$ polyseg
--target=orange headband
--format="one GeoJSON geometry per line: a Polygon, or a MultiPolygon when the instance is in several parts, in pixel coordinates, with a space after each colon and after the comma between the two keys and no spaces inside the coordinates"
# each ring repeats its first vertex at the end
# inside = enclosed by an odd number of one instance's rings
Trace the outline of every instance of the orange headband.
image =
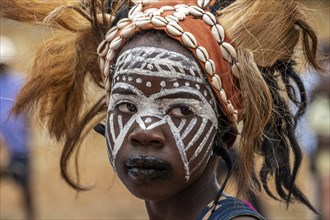
{"type": "Polygon", "coordinates": [[[206,76],[221,106],[223,112],[232,122],[236,123],[242,118],[242,104],[240,88],[238,80],[239,72],[236,49],[229,43],[230,39],[225,34],[224,30],[216,18],[210,11],[210,0],[165,1],[161,1],[157,2],[149,0],[150,1],[135,1],[136,4],[130,10],[127,18],[120,19],[117,24],[108,31],[104,40],[100,44],[98,48],[99,62],[100,69],[103,75],[106,91],[110,91],[111,64],[115,62],[118,52],[131,36],[138,32],[151,29],[164,31],[170,37],[178,41],[192,52],[203,69],[206,76]]]}

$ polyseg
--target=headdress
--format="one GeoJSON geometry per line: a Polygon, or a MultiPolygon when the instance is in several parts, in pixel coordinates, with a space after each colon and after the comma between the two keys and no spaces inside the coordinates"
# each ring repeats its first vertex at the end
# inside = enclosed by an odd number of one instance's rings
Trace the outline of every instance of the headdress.
{"type": "Polygon", "coordinates": [[[192,52],[203,69],[210,85],[220,104],[223,111],[230,121],[236,123],[238,119],[242,117],[242,103],[239,83],[237,79],[239,76],[239,67],[237,53],[235,49],[220,23],[216,17],[211,11],[211,7],[216,1],[204,0],[191,0],[187,1],[136,1],[134,6],[129,10],[128,17],[122,18],[107,33],[104,39],[98,47],[99,65],[104,79],[105,87],[109,95],[111,80],[111,70],[110,66],[114,63],[116,57],[121,48],[127,41],[131,37],[138,32],[152,29],[162,31],[172,38],[176,40],[192,52]]]}

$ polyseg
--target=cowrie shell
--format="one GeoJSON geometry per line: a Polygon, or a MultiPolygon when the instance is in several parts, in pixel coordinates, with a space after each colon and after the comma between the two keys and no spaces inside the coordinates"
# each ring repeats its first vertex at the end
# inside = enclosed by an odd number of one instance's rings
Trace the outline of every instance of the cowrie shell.
{"type": "Polygon", "coordinates": [[[111,62],[114,58],[116,54],[116,52],[114,50],[110,49],[107,54],[106,59],[111,62]]]}
{"type": "Polygon", "coordinates": [[[224,103],[227,103],[227,97],[225,91],[221,88],[219,92],[221,98],[224,103]]]}
{"type": "Polygon", "coordinates": [[[222,43],[224,41],[225,35],[224,29],[221,25],[217,24],[216,24],[212,26],[211,31],[213,35],[216,39],[218,43],[222,43]]]}
{"type": "Polygon", "coordinates": [[[174,6],[174,9],[177,10],[181,8],[187,8],[190,6],[183,4],[178,4],[174,6]]]}
{"type": "Polygon", "coordinates": [[[99,45],[97,49],[97,52],[98,56],[103,57],[105,56],[109,47],[109,43],[105,40],[103,40],[99,45]]]}
{"type": "Polygon", "coordinates": [[[172,6],[163,6],[160,8],[163,12],[170,11],[174,10],[174,7],[172,6]]]}
{"type": "MultiPolygon", "coordinates": [[[[232,115],[232,118],[233,122],[237,122],[238,118],[237,113],[234,112],[232,115]]],[[[235,111],[236,111],[236,110],[235,109],[235,111]]]]}
{"type": "Polygon", "coordinates": [[[190,14],[196,17],[200,17],[203,16],[204,12],[205,11],[201,8],[197,6],[190,6],[189,9],[190,14]]]}
{"type": "Polygon", "coordinates": [[[210,59],[208,59],[205,63],[205,69],[208,75],[213,76],[215,73],[216,69],[214,61],[210,59]]]}
{"type": "Polygon", "coordinates": [[[226,42],[223,42],[220,46],[221,51],[222,55],[226,61],[231,62],[233,57],[236,61],[237,59],[237,53],[235,48],[230,44],[226,42]]]}
{"type": "Polygon", "coordinates": [[[185,15],[189,15],[190,13],[189,8],[187,7],[180,7],[182,8],[178,8],[177,7],[176,12],[181,12],[185,14],[185,15]]]}
{"type": "Polygon", "coordinates": [[[212,76],[212,82],[211,82],[214,87],[219,91],[220,91],[221,87],[221,80],[219,76],[215,74],[212,76]]]}
{"type": "Polygon", "coordinates": [[[239,63],[234,63],[232,66],[232,73],[235,77],[239,79],[240,77],[240,67],[239,63]]]}
{"type": "Polygon", "coordinates": [[[174,16],[180,20],[180,21],[185,19],[186,17],[186,16],[183,12],[177,11],[176,10],[173,14],[173,16],[174,16]]]}
{"type": "Polygon", "coordinates": [[[102,74],[104,71],[105,61],[102,57],[98,57],[98,60],[99,68],[102,74]]]}
{"type": "Polygon", "coordinates": [[[212,26],[216,24],[216,19],[214,15],[210,12],[205,12],[203,15],[203,21],[209,25],[212,26]]]}
{"type": "Polygon", "coordinates": [[[120,20],[119,20],[116,26],[117,26],[118,29],[121,29],[125,27],[130,21],[128,18],[124,18],[120,20]]]}
{"type": "Polygon", "coordinates": [[[196,53],[197,57],[200,61],[205,62],[209,59],[209,56],[207,50],[203,47],[199,46],[201,47],[197,47],[196,49],[196,53]]]}
{"type": "Polygon", "coordinates": [[[151,18],[151,20],[152,24],[158,27],[162,27],[167,25],[167,23],[168,23],[166,19],[160,16],[155,16],[151,18]]]}
{"type": "Polygon", "coordinates": [[[106,76],[109,76],[110,74],[110,62],[107,60],[104,67],[104,73],[102,73],[106,76]]]}
{"type": "Polygon", "coordinates": [[[135,23],[132,23],[130,24],[121,30],[120,36],[124,38],[128,38],[134,33],[135,29],[136,28],[135,23]]]}
{"type": "Polygon", "coordinates": [[[110,91],[111,87],[111,83],[110,82],[109,77],[106,77],[105,82],[105,89],[106,91],[110,91]]]}
{"type": "Polygon", "coordinates": [[[140,18],[146,17],[144,16],[146,15],[142,12],[139,12],[135,13],[133,16],[132,14],[132,19],[131,19],[133,22],[140,18]]]}
{"type": "Polygon", "coordinates": [[[184,32],[182,35],[182,38],[183,44],[187,46],[192,48],[196,48],[197,44],[197,40],[195,38],[192,34],[188,32],[184,32]]]}
{"type": "Polygon", "coordinates": [[[130,20],[133,20],[134,15],[138,12],[142,12],[143,7],[141,3],[140,3],[138,4],[137,4],[129,11],[128,16],[130,20]]]}
{"type": "Polygon", "coordinates": [[[208,6],[210,2],[210,0],[197,0],[197,3],[199,7],[204,8],[208,6]]]}
{"type": "Polygon", "coordinates": [[[142,18],[140,18],[134,21],[134,23],[135,23],[137,27],[142,27],[150,23],[151,23],[151,19],[146,17],[142,18]]]}
{"type": "Polygon", "coordinates": [[[230,101],[228,99],[227,104],[227,108],[230,114],[234,114],[235,109],[234,108],[230,101]]]}
{"type": "Polygon", "coordinates": [[[122,38],[119,36],[118,36],[111,42],[110,47],[110,49],[115,50],[116,50],[120,47],[122,42],[122,38]]]}
{"type": "Polygon", "coordinates": [[[183,34],[183,30],[181,26],[177,23],[175,21],[171,21],[171,23],[170,21],[166,27],[168,31],[171,35],[177,36],[181,36],[183,34]]]}
{"type": "Polygon", "coordinates": [[[146,9],[144,12],[144,14],[148,15],[148,16],[157,11],[159,9],[155,8],[148,8],[150,9],[146,9]]]}
{"type": "Polygon", "coordinates": [[[151,14],[154,16],[160,16],[162,12],[163,11],[158,10],[154,12],[151,14]]]}
{"type": "Polygon", "coordinates": [[[116,35],[118,31],[118,28],[115,26],[111,28],[107,33],[105,37],[105,40],[109,42],[111,42],[114,38],[116,35]]]}
{"type": "Polygon", "coordinates": [[[179,22],[179,19],[172,15],[168,15],[164,18],[169,22],[173,21],[177,23],[179,22]]]}

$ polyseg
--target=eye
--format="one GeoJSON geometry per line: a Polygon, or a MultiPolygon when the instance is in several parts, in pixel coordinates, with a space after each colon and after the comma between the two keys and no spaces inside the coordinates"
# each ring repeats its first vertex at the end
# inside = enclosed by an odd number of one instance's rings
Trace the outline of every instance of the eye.
{"type": "Polygon", "coordinates": [[[136,105],[133,104],[128,102],[125,102],[118,104],[116,107],[118,110],[124,113],[135,113],[137,112],[137,108],[136,105]]]}
{"type": "Polygon", "coordinates": [[[194,113],[192,109],[191,108],[191,107],[184,105],[175,105],[177,106],[172,106],[168,112],[167,113],[173,116],[178,117],[186,117],[190,115],[193,115],[194,113]]]}

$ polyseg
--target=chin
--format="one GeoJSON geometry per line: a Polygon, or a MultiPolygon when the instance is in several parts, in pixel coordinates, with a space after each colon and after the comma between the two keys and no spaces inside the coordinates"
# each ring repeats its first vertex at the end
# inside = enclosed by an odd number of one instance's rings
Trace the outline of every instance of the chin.
{"type": "Polygon", "coordinates": [[[153,179],[138,177],[139,178],[134,177],[133,178],[131,174],[127,174],[124,178],[119,177],[128,190],[136,197],[143,200],[148,201],[159,201],[167,199],[178,193],[179,189],[177,188],[183,183],[177,183],[177,181],[173,181],[173,179],[169,179],[165,180],[161,178],[159,179],[153,179]]]}

